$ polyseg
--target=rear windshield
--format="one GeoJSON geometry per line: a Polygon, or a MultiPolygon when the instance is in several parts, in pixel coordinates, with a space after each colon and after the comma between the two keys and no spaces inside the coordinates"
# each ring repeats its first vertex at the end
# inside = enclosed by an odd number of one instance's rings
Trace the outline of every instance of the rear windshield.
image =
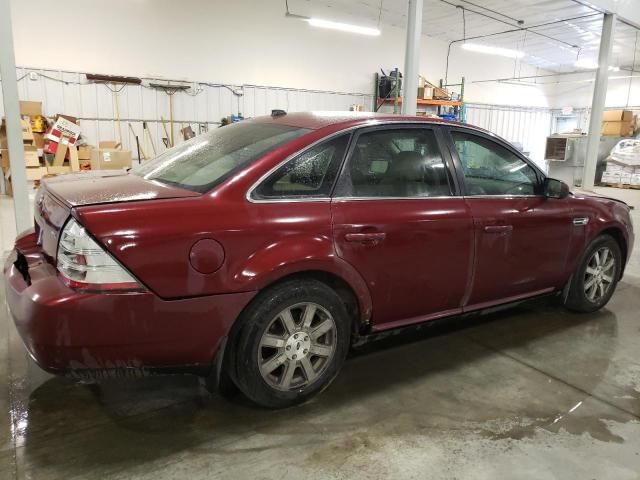
{"type": "Polygon", "coordinates": [[[310,130],[291,126],[262,123],[241,122],[216,129],[187,141],[168,150],[154,159],[143,162],[140,166],[133,169],[132,173],[149,180],[155,180],[197,192],[204,193],[223,181],[235,172],[256,160],[269,151],[308,132],[310,130]]]}

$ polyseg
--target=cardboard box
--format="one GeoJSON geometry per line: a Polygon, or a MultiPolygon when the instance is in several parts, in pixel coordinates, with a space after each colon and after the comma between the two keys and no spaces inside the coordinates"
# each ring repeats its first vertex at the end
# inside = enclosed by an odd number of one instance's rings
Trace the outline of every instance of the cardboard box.
{"type": "MultiPolygon", "coordinates": [[[[31,143],[34,139],[34,135],[31,129],[30,123],[22,119],[20,120],[23,142],[31,143]]],[[[8,148],[6,132],[6,121],[3,119],[0,125],[0,149],[4,149],[8,148]]]]}
{"type": "Polygon", "coordinates": [[[418,93],[417,97],[420,99],[432,99],[433,97],[433,93],[434,91],[432,87],[427,86],[418,88],[418,93]]]}
{"type": "Polygon", "coordinates": [[[436,99],[443,99],[447,100],[450,99],[450,95],[448,91],[444,88],[439,87],[427,81],[425,83],[425,88],[429,87],[432,88],[432,94],[431,98],[436,99]]]}
{"type": "Polygon", "coordinates": [[[80,126],[64,117],[59,115],[51,130],[47,135],[47,139],[57,143],[70,144],[75,144],[81,132],[80,126]]]}
{"type": "Polygon", "coordinates": [[[71,167],[69,166],[48,166],[47,168],[46,166],[47,174],[55,175],[71,173],[71,167]]]}
{"type": "Polygon", "coordinates": [[[39,180],[47,173],[47,169],[44,167],[28,167],[30,168],[26,168],[26,176],[28,181],[34,181],[39,180]]]}
{"type": "Polygon", "coordinates": [[[34,144],[38,149],[42,149],[44,148],[44,144],[45,138],[43,133],[37,133],[33,133],[34,144]]]}
{"type": "Polygon", "coordinates": [[[20,101],[20,114],[24,116],[33,117],[38,115],[42,115],[42,103],[33,101],[20,101]]]}
{"type": "Polygon", "coordinates": [[[0,149],[0,165],[3,169],[5,168],[9,168],[10,165],[9,160],[8,150],[6,149],[0,149]]]}
{"type": "Polygon", "coordinates": [[[57,121],[61,118],[62,118],[72,123],[77,124],[78,124],[78,122],[77,118],[69,115],[61,114],[57,114],[56,117],[56,121],[57,121]]]}
{"type": "Polygon", "coordinates": [[[102,149],[119,149],[121,146],[121,144],[115,141],[100,141],[99,144],[99,148],[102,149]]]}
{"type": "Polygon", "coordinates": [[[33,146],[24,146],[24,151],[25,167],[40,167],[40,161],[38,155],[37,148],[33,146]]]}
{"type": "MultiPolygon", "coordinates": [[[[40,162],[37,148],[33,146],[25,145],[24,148],[24,158],[26,167],[40,167],[40,162]]],[[[9,153],[7,149],[0,149],[0,156],[1,166],[4,168],[9,168],[10,166],[9,153]]]]}
{"type": "Polygon", "coordinates": [[[129,168],[132,164],[132,157],[130,151],[121,150],[115,149],[102,148],[98,149],[93,149],[91,153],[91,169],[94,170],[118,169],[129,168]]]}
{"type": "Polygon", "coordinates": [[[603,112],[603,116],[602,121],[605,122],[629,122],[633,121],[633,112],[629,110],[607,110],[603,112]]]}
{"type": "Polygon", "coordinates": [[[602,124],[602,129],[601,134],[604,136],[619,136],[623,137],[628,136],[632,136],[634,131],[633,123],[630,121],[604,121],[602,124]]]}
{"type": "Polygon", "coordinates": [[[81,160],[90,160],[91,158],[91,153],[93,149],[93,147],[89,145],[83,145],[78,147],[78,159],[81,160]]]}
{"type": "Polygon", "coordinates": [[[32,132],[30,123],[22,119],[21,120],[21,128],[23,141],[31,142],[35,139],[32,132]]]}

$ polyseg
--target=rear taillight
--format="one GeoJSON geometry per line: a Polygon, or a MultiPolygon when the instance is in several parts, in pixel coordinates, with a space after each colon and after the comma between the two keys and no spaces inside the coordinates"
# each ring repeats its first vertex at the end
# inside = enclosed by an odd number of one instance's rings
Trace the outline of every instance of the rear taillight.
{"type": "Polygon", "coordinates": [[[73,288],[99,291],[126,290],[142,290],[143,286],[100,246],[90,237],[84,228],[75,219],[71,218],[64,227],[60,235],[57,256],[57,269],[67,285],[73,288]]]}

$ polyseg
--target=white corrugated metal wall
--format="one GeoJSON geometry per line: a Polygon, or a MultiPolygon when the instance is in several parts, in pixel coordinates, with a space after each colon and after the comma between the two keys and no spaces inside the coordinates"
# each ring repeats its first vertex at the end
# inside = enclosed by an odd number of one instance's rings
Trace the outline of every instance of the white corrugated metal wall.
{"type": "MultiPolygon", "coordinates": [[[[123,148],[135,150],[135,142],[128,126],[130,122],[135,133],[142,139],[142,122],[147,121],[157,153],[164,150],[162,118],[169,120],[169,97],[165,92],[148,87],[149,82],[161,83],[167,80],[145,79],[142,86],[128,85],[117,87],[88,83],[83,73],[36,69],[18,68],[17,72],[20,100],[42,101],[45,115],[66,114],[80,118],[83,134],[89,143],[94,145],[103,140],[122,140],[123,148]],[[119,129],[116,120],[116,98],[120,121],[119,129]],[[29,79],[31,71],[37,74],[36,80],[29,79]]],[[[360,104],[369,110],[373,100],[370,94],[310,90],[252,85],[227,85],[207,83],[193,83],[196,91],[178,92],[173,95],[174,125],[174,138],[180,138],[180,127],[190,125],[198,133],[200,124],[206,124],[208,128],[216,127],[222,117],[240,113],[246,117],[265,115],[276,107],[289,111],[332,110],[348,110],[351,104],[360,104]],[[243,96],[235,96],[233,90],[242,89],[243,96]]],[[[466,119],[468,123],[482,127],[499,135],[512,142],[518,142],[536,163],[544,167],[544,151],[545,139],[551,132],[552,110],[547,108],[517,107],[468,103],[466,107],[466,119]]],[[[2,104],[0,100],[0,115],[2,115],[2,104]]]]}
{"type": "Polygon", "coordinates": [[[551,108],[531,107],[516,107],[495,105],[477,104],[466,104],[466,122],[481,127],[494,133],[511,142],[520,143],[531,159],[542,168],[546,170],[546,163],[544,159],[546,137],[551,134],[552,118],[552,112],[551,108]]]}
{"type": "MultiPolygon", "coordinates": [[[[82,132],[88,143],[96,145],[103,140],[122,140],[123,148],[135,150],[135,140],[128,126],[130,122],[135,133],[142,139],[142,122],[147,121],[157,153],[165,149],[161,138],[165,136],[161,119],[169,121],[169,96],[162,91],[149,87],[149,83],[166,83],[166,80],[144,78],[142,85],[109,86],[87,82],[83,73],[36,69],[18,68],[17,73],[20,100],[42,101],[44,115],[51,116],[59,113],[74,116],[81,120],[82,132]],[[120,128],[116,121],[116,107],[119,114],[120,128]],[[30,80],[30,73],[37,74],[36,80],[30,80]]],[[[272,109],[279,108],[290,112],[312,110],[348,110],[351,104],[362,104],[369,110],[373,99],[371,94],[323,91],[250,85],[227,85],[197,82],[193,84],[197,93],[192,93],[194,89],[173,94],[174,137],[179,144],[181,126],[190,125],[197,134],[200,124],[206,124],[210,128],[216,127],[223,117],[240,114],[249,117],[268,114],[272,109]],[[235,96],[233,90],[243,90],[243,96],[235,96]]],[[[3,115],[0,92],[0,116],[3,115]]]]}

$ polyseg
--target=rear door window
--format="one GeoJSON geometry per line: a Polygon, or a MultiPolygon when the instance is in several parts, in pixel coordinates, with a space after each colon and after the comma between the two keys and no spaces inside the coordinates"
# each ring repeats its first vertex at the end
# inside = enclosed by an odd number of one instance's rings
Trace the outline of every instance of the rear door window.
{"type": "Polygon", "coordinates": [[[329,197],[347,146],[350,135],[345,134],[315,146],[307,150],[285,163],[256,188],[252,195],[255,199],[279,199],[299,197],[329,197]]]}

